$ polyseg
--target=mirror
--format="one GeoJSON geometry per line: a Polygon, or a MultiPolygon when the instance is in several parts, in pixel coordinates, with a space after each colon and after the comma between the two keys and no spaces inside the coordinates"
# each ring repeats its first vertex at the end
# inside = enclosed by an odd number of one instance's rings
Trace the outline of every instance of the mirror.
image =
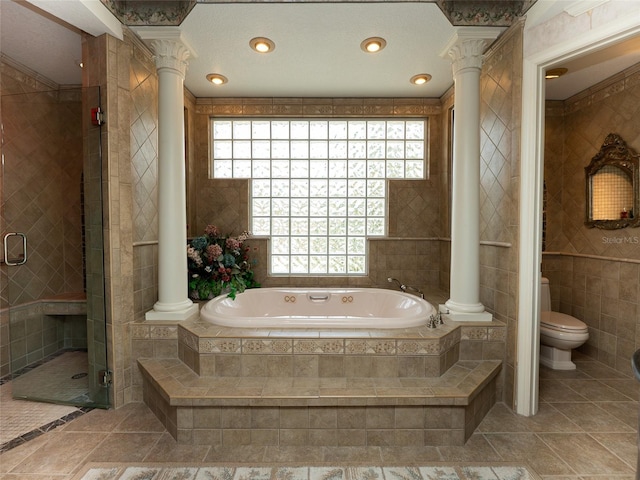
{"type": "Polygon", "coordinates": [[[640,226],[639,177],[639,164],[640,156],[628,148],[624,140],[618,135],[611,133],[606,138],[600,150],[592,159],[589,165],[585,167],[587,200],[586,205],[586,226],[606,229],[615,229],[640,226]]]}

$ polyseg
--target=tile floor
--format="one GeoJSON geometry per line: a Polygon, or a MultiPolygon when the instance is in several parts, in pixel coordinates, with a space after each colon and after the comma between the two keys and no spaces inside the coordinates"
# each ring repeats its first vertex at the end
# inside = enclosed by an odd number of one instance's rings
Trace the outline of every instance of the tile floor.
{"type": "MultiPolygon", "coordinates": [[[[393,465],[435,462],[525,462],[545,480],[634,480],[637,454],[636,443],[640,386],[632,376],[619,373],[597,362],[582,357],[577,360],[578,370],[574,372],[557,372],[542,367],[540,383],[540,409],[538,415],[529,418],[516,415],[503,404],[496,404],[464,447],[394,447],[335,448],[327,447],[249,447],[229,449],[215,447],[178,445],[144,404],[130,404],[117,410],[93,410],[55,429],[0,454],[0,480],[69,480],[88,462],[158,463],[163,462],[250,462],[263,464],[326,463],[393,465]]],[[[32,404],[34,410],[41,404],[32,404]]]]}
{"type": "Polygon", "coordinates": [[[5,450],[16,444],[23,443],[23,439],[32,438],[42,428],[48,429],[53,424],[79,411],[78,407],[53,404],[35,404],[31,402],[16,400],[12,399],[12,381],[0,385],[0,452],[5,450]],[[16,443],[16,439],[22,440],[16,443]]]}

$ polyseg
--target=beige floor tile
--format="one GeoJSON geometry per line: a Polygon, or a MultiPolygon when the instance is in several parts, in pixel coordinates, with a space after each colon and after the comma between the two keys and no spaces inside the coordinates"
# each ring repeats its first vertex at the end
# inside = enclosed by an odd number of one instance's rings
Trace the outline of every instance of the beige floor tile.
{"type": "Polygon", "coordinates": [[[539,394],[539,400],[542,402],[554,403],[552,402],[587,402],[588,398],[578,393],[565,384],[563,380],[554,379],[550,380],[540,379],[539,394]]]}
{"type": "Polygon", "coordinates": [[[56,435],[52,432],[49,432],[14,448],[0,454],[0,473],[4,473],[8,472],[46,444],[51,436],[56,435]]]}
{"type": "Polygon", "coordinates": [[[348,447],[344,448],[334,447],[323,447],[323,461],[329,463],[343,462],[347,461],[357,463],[365,463],[367,462],[379,464],[382,460],[381,447],[368,446],[370,447],[348,447]]]}
{"type": "Polygon", "coordinates": [[[215,446],[210,449],[205,459],[205,462],[265,462],[265,453],[266,447],[245,445],[241,445],[233,447],[215,446]]]}
{"type": "Polygon", "coordinates": [[[155,415],[149,409],[145,404],[134,404],[129,413],[121,422],[116,425],[115,431],[122,432],[165,432],[165,428],[155,415]]]}
{"type": "Polygon", "coordinates": [[[582,475],[610,474],[614,475],[627,474],[633,473],[633,468],[623,462],[615,455],[604,447],[588,434],[551,434],[539,434],[542,439],[553,451],[562,452],[563,461],[567,463],[577,474],[582,475]]]}
{"type": "MultiPolygon", "coordinates": [[[[234,447],[178,445],[163,428],[148,408],[142,404],[129,404],[117,410],[93,410],[58,428],[17,447],[0,454],[0,480],[44,480],[49,479],[68,480],[88,461],[171,462],[235,462],[261,464],[275,462],[297,464],[301,462],[367,464],[397,464],[401,462],[525,462],[546,480],[634,480],[639,390],[638,382],[594,361],[578,360],[578,371],[562,372],[541,368],[541,395],[538,415],[531,417],[519,416],[501,403],[495,405],[465,446],[417,447],[270,447],[238,445],[234,447]]],[[[319,379],[317,384],[323,386],[334,383],[334,379],[319,379]]],[[[458,366],[450,373],[452,377],[466,369],[458,366]]],[[[43,404],[29,402],[29,408],[36,409],[43,404]]],[[[375,384],[376,379],[364,379],[369,387],[375,384]]],[[[452,380],[442,379],[443,386],[452,380]]],[[[303,381],[298,387],[309,387],[303,381]]]]}
{"type": "Polygon", "coordinates": [[[46,474],[38,473],[34,474],[18,473],[9,473],[5,474],[0,474],[0,480],[66,480],[70,477],[65,474],[46,474]]]}
{"type": "Polygon", "coordinates": [[[61,432],[54,432],[43,446],[35,451],[12,469],[10,473],[25,473],[66,474],[71,473],[86,460],[91,453],[108,436],[103,433],[84,433],[59,431],[61,432]]]}
{"type": "Polygon", "coordinates": [[[440,453],[443,461],[460,462],[483,462],[502,461],[500,454],[490,445],[485,436],[479,433],[475,433],[469,439],[464,446],[443,446],[437,447],[440,453]]]}
{"type": "Polygon", "coordinates": [[[525,417],[516,415],[512,410],[508,408],[503,404],[496,404],[490,411],[481,422],[477,430],[479,432],[526,432],[530,431],[525,421],[525,417]]]}
{"type": "Polygon", "coordinates": [[[141,462],[161,437],[162,433],[144,433],[136,432],[134,433],[111,433],[87,458],[88,461],[99,462],[141,462]]]}
{"type": "Polygon", "coordinates": [[[580,379],[569,379],[564,381],[565,385],[591,401],[595,402],[606,401],[628,401],[633,399],[598,380],[592,379],[588,380],[580,379]]]}
{"type": "Polygon", "coordinates": [[[580,432],[584,431],[579,426],[564,415],[552,405],[547,403],[540,403],[538,411],[536,415],[529,417],[521,417],[522,423],[527,426],[528,430],[532,432],[580,432]]]}
{"type": "Polygon", "coordinates": [[[383,464],[409,464],[422,463],[426,464],[434,462],[441,461],[441,456],[437,447],[383,447],[381,449],[383,464]]]}
{"type": "Polygon", "coordinates": [[[125,419],[129,416],[129,414],[137,408],[137,404],[129,404],[117,410],[111,409],[107,410],[101,409],[94,409],[71,422],[63,427],[64,431],[75,432],[111,432],[125,419]]]}
{"type": "Polygon", "coordinates": [[[609,413],[635,430],[638,426],[638,419],[639,413],[638,408],[638,402],[604,402],[599,404],[599,406],[609,413]]]}
{"type": "Polygon", "coordinates": [[[603,379],[618,379],[628,377],[628,376],[601,363],[593,360],[585,361],[576,360],[574,363],[576,364],[578,370],[594,378],[603,379]]]}
{"type": "Polygon", "coordinates": [[[594,403],[554,403],[552,405],[568,418],[580,426],[583,431],[588,432],[632,432],[633,428],[618,419],[596,404],[594,403]]]}
{"type": "Polygon", "coordinates": [[[322,462],[324,459],[324,450],[320,447],[297,446],[283,447],[275,447],[271,446],[265,448],[265,460],[269,462],[280,463],[311,463],[322,462]]]}
{"type": "Polygon", "coordinates": [[[591,436],[602,445],[626,462],[630,467],[635,468],[637,460],[638,454],[637,436],[636,433],[623,434],[619,433],[592,433],[591,436]]]}
{"type": "Polygon", "coordinates": [[[527,433],[501,433],[497,434],[486,434],[486,438],[495,450],[499,452],[504,461],[522,461],[526,462],[530,465],[541,475],[567,475],[575,473],[556,453],[557,450],[550,449],[540,438],[537,434],[527,433]]]}
{"type": "Polygon", "coordinates": [[[178,444],[170,434],[165,432],[147,454],[144,459],[145,462],[203,462],[207,456],[208,452],[211,450],[211,446],[199,445],[186,445],[178,444]]]}
{"type": "Polygon", "coordinates": [[[629,379],[602,379],[601,382],[617,390],[630,398],[631,400],[636,401],[640,401],[640,389],[636,380],[628,378],[629,379]]]}

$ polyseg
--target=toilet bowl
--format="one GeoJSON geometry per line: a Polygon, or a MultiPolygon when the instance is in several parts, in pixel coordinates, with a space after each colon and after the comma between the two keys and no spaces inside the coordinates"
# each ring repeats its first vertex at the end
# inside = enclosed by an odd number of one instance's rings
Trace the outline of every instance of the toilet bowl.
{"type": "Polygon", "coordinates": [[[571,350],[584,344],[589,338],[588,328],[586,324],[577,318],[561,313],[551,311],[549,280],[543,277],[541,283],[540,341],[540,363],[554,370],[572,370],[577,367],[571,360],[571,350]]]}

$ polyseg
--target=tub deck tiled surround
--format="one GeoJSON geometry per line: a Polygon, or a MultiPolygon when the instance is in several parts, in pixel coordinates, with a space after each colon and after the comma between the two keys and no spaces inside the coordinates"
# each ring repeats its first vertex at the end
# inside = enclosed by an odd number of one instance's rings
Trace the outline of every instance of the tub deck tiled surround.
{"type": "Polygon", "coordinates": [[[496,401],[496,380],[502,364],[500,360],[464,360],[470,356],[461,353],[462,338],[504,338],[504,325],[497,322],[465,326],[446,324],[434,329],[423,327],[398,330],[258,330],[217,327],[198,320],[177,325],[178,358],[147,358],[138,360],[143,377],[143,399],[179,443],[229,446],[238,445],[394,446],[411,445],[463,445],[496,401]]]}

